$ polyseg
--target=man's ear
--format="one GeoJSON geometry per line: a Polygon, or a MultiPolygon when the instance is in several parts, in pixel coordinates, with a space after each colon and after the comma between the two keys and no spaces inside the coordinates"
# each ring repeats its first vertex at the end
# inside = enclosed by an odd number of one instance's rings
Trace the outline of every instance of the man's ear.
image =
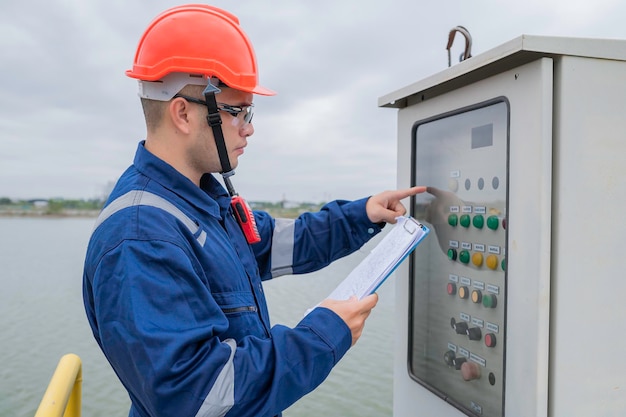
{"type": "Polygon", "coordinates": [[[183,98],[177,97],[170,102],[168,106],[168,114],[170,118],[172,125],[178,130],[182,133],[187,134],[191,133],[191,122],[193,115],[190,114],[191,108],[190,103],[183,98]]]}

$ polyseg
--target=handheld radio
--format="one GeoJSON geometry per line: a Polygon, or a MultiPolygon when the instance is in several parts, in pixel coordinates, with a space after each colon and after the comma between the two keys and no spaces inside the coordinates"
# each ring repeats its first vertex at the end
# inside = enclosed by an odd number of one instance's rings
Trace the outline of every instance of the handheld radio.
{"type": "Polygon", "coordinates": [[[244,234],[246,240],[250,245],[261,241],[260,235],[258,231],[253,213],[251,209],[245,200],[245,199],[238,195],[228,177],[223,177],[227,189],[231,197],[231,207],[235,217],[244,234]]]}

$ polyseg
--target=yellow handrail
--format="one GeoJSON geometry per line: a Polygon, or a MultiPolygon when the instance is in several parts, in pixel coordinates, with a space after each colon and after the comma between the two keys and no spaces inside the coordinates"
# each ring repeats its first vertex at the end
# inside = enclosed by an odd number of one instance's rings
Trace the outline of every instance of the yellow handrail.
{"type": "Polygon", "coordinates": [[[81,417],[82,377],[82,366],[80,357],[71,353],[65,355],[61,358],[53,375],[36,413],[34,417],[81,417]]]}

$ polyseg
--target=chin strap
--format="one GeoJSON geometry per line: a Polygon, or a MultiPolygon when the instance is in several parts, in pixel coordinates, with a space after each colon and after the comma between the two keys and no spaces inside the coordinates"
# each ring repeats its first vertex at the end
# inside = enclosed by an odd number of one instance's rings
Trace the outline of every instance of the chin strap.
{"type": "MultiPolygon", "coordinates": [[[[222,122],[215,96],[220,90],[209,82],[209,83],[204,91],[204,95],[208,110],[207,121],[213,132],[214,137],[222,170],[221,174],[225,177],[235,175],[230,163],[223,133],[221,126],[222,122]]],[[[235,194],[232,192],[231,196],[235,194]]]]}
{"type": "Polygon", "coordinates": [[[221,126],[222,122],[215,96],[221,90],[209,82],[204,92],[205,99],[208,110],[207,121],[213,132],[220,162],[222,170],[221,174],[224,180],[225,185],[231,197],[231,207],[234,215],[243,232],[246,239],[249,244],[257,243],[261,241],[260,235],[258,231],[253,213],[246,201],[236,192],[229,178],[234,175],[235,171],[231,167],[223,133],[221,126]]]}

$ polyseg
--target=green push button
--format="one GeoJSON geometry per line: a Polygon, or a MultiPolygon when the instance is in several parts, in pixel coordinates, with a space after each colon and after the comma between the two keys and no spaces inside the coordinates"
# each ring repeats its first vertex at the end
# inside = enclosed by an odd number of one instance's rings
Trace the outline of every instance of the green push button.
{"type": "Polygon", "coordinates": [[[471,222],[470,216],[467,214],[463,214],[460,218],[460,225],[466,228],[469,227],[469,226],[471,222]]]}
{"type": "Polygon", "coordinates": [[[468,264],[470,260],[470,255],[469,251],[463,250],[459,253],[459,261],[465,264],[468,264]]]}
{"type": "Polygon", "coordinates": [[[482,299],[482,303],[485,308],[495,308],[497,303],[497,300],[495,295],[490,294],[488,295],[484,295],[482,299]]]}
{"type": "Polygon", "coordinates": [[[450,214],[448,217],[448,224],[453,227],[456,227],[458,223],[458,216],[455,214],[450,214]]]}
{"type": "Polygon", "coordinates": [[[506,265],[507,267],[506,258],[502,260],[501,265],[503,271],[506,271],[506,265]]]}
{"type": "Polygon", "coordinates": [[[457,256],[457,254],[456,249],[450,248],[449,248],[447,252],[448,259],[453,261],[456,260],[457,256]]]}
{"type": "Polygon", "coordinates": [[[499,219],[497,216],[493,215],[487,218],[487,227],[492,230],[497,230],[499,226],[499,219]]]}
{"type": "Polygon", "coordinates": [[[484,225],[484,216],[482,215],[475,215],[472,221],[473,226],[478,229],[482,229],[484,225]]]}

